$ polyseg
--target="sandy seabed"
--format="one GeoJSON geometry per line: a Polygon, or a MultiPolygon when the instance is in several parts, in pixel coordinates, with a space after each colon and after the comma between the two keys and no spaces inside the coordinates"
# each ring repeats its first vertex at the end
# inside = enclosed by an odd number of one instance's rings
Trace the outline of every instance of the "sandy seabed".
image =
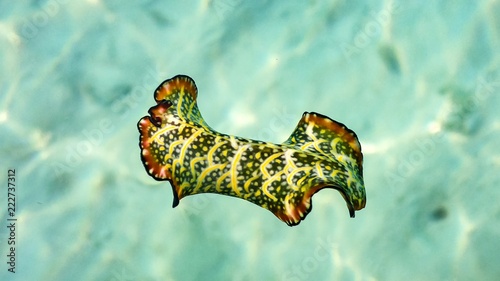
{"type": "Polygon", "coordinates": [[[500,273],[500,194],[499,183],[500,153],[497,146],[500,138],[500,1],[474,1],[432,2],[374,1],[370,4],[347,1],[289,1],[285,4],[268,1],[217,0],[209,1],[138,1],[128,5],[118,1],[64,1],[50,0],[27,3],[0,2],[0,152],[2,180],[0,244],[0,280],[13,280],[435,280],[498,280],[500,273]],[[220,132],[280,143],[288,137],[304,111],[316,111],[343,123],[358,134],[363,148],[367,206],[351,220],[341,195],[334,190],[322,190],[313,197],[314,209],[300,225],[290,228],[267,211],[245,201],[218,195],[200,195],[184,198],[176,209],[171,208],[173,197],[169,183],[155,181],[147,175],[140,160],[136,123],[154,103],[153,91],[160,82],[177,74],[187,74],[196,81],[199,91],[198,105],[207,123],[220,132]],[[10,230],[7,193],[9,169],[15,169],[15,231],[10,230]],[[9,265],[11,252],[9,242],[13,232],[15,237],[15,264],[9,265]]]}

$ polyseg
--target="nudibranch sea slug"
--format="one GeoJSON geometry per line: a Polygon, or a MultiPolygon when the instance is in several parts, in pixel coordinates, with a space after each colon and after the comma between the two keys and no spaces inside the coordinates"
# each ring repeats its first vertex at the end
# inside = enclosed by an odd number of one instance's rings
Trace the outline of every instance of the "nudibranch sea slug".
{"type": "Polygon", "coordinates": [[[323,188],[332,188],[338,190],[345,200],[352,218],[356,211],[365,207],[366,199],[363,179],[361,146],[355,133],[342,124],[320,114],[312,112],[305,112],[290,137],[281,144],[276,144],[219,133],[206,124],[197,106],[197,88],[193,80],[188,76],[178,75],[161,83],[153,93],[157,104],[149,109],[149,115],[142,118],[138,123],[140,138],[141,157],[147,173],[155,179],[169,181],[173,189],[173,207],[178,206],[179,200],[187,196],[202,193],[216,193],[241,198],[268,210],[290,226],[298,225],[312,209],[311,196],[323,188]]]}

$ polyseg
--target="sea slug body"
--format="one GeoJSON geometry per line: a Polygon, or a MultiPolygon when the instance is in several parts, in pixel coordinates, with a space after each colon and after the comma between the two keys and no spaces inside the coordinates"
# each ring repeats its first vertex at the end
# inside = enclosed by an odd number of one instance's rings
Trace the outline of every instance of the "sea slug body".
{"type": "Polygon", "coordinates": [[[197,105],[197,88],[193,80],[188,76],[178,75],[161,83],[153,94],[157,104],[149,109],[149,115],[140,119],[138,126],[140,137],[141,158],[148,174],[157,180],[168,180],[172,185],[174,197],[173,207],[177,206],[180,200],[186,196],[202,193],[216,193],[241,198],[267,209],[290,226],[298,225],[312,209],[311,196],[323,188],[333,188],[339,191],[345,200],[352,218],[356,211],[365,207],[366,197],[363,179],[361,146],[355,133],[342,124],[320,114],[312,112],[304,114],[288,139],[280,145],[218,133],[207,125],[202,117],[197,105]]]}

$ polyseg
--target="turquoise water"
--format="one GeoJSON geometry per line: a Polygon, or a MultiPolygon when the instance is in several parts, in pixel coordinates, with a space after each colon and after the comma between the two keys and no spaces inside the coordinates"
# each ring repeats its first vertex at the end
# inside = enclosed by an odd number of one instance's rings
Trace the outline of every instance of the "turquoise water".
{"type": "Polygon", "coordinates": [[[500,135],[499,107],[500,103],[500,1],[416,2],[374,1],[370,4],[347,1],[292,1],[286,2],[226,0],[202,1],[140,1],[127,5],[117,1],[48,1],[21,3],[0,2],[0,113],[2,182],[0,244],[0,280],[448,280],[498,280],[500,273],[500,210],[498,206],[500,154],[497,145],[500,135]],[[173,197],[169,182],[157,182],[147,175],[140,160],[136,123],[154,103],[153,92],[160,82],[180,73],[191,76],[199,88],[198,104],[207,123],[219,132],[280,143],[288,137],[304,111],[316,111],[343,123],[356,132],[363,147],[367,206],[351,219],[341,196],[336,190],[322,190],[313,197],[314,207],[307,219],[291,229],[267,211],[243,200],[218,195],[200,195],[184,198],[176,209],[171,208],[173,197]],[[9,272],[7,188],[9,168],[16,171],[15,273],[9,272]]]}

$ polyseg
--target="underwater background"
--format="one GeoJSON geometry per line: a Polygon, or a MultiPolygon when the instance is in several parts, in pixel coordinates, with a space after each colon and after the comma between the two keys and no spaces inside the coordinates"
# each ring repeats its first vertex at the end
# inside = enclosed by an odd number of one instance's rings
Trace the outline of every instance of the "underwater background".
{"type": "Polygon", "coordinates": [[[0,199],[0,280],[388,280],[500,280],[500,262],[500,149],[500,1],[348,1],[244,1],[240,0],[164,1],[49,0],[45,1],[0,1],[0,149],[2,189],[0,199]],[[349,126],[359,137],[363,151],[367,206],[351,219],[342,196],[334,189],[324,189],[313,196],[313,210],[299,226],[289,227],[263,208],[236,198],[206,194],[186,197],[172,210],[173,195],[169,182],[158,182],[148,176],[139,157],[137,122],[154,104],[153,91],[164,80],[179,74],[189,75],[198,83],[198,106],[208,125],[220,132],[278,143],[288,138],[304,111],[316,111],[349,126]],[[9,169],[16,169],[15,273],[9,272],[10,236],[7,194],[9,169]]]}

